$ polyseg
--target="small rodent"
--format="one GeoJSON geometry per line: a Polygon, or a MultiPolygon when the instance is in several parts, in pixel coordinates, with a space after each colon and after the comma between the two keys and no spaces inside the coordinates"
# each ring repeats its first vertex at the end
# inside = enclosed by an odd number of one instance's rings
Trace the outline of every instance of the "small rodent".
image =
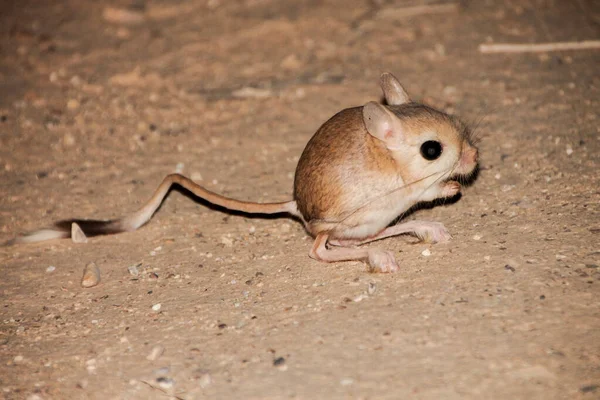
{"type": "Polygon", "coordinates": [[[478,153],[467,127],[455,117],[411,100],[397,79],[388,72],[381,75],[381,85],[387,106],[372,101],[363,106],[345,109],[324,123],[307,144],[298,163],[295,175],[293,200],[279,203],[253,203],[227,198],[203,188],[188,178],[179,174],[168,174],[150,199],[136,212],[120,219],[108,221],[86,220],[70,220],[58,222],[52,229],[44,229],[13,239],[12,243],[24,243],[70,237],[74,222],[89,236],[134,231],[149,221],[164,199],[173,184],[177,184],[204,200],[227,209],[246,213],[267,214],[286,213],[301,219],[307,231],[316,239],[308,255],[314,259],[329,262],[360,260],[368,263],[371,271],[394,272],[398,267],[393,253],[382,249],[359,247],[365,243],[409,232],[424,240],[435,242],[447,241],[451,236],[442,224],[435,222],[413,221],[389,225],[416,204],[456,195],[462,186],[456,180],[472,176],[477,169],[478,153]]]}

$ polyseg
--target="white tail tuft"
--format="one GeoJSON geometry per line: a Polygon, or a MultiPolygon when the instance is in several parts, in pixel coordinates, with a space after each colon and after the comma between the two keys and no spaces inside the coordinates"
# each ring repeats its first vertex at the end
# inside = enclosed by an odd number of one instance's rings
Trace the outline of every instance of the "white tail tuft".
{"type": "Polygon", "coordinates": [[[14,243],[31,243],[38,242],[55,239],[64,238],[68,238],[71,233],[58,230],[48,229],[43,229],[28,234],[25,236],[21,236],[14,239],[14,243]]]}

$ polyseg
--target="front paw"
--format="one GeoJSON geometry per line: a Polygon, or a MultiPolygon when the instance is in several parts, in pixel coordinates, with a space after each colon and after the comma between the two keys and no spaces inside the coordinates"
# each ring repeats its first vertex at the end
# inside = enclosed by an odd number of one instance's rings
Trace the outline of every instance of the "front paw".
{"type": "Polygon", "coordinates": [[[455,181],[448,181],[443,183],[441,193],[442,197],[452,197],[459,193],[461,188],[461,186],[459,182],[455,181]]]}

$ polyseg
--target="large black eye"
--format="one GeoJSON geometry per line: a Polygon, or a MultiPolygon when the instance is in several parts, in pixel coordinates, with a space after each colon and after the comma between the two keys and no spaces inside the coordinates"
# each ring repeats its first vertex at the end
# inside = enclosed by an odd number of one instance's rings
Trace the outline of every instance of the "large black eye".
{"type": "Polygon", "coordinates": [[[442,145],[437,141],[428,141],[424,142],[421,146],[420,151],[423,157],[427,160],[434,160],[439,158],[442,153],[442,145]]]}

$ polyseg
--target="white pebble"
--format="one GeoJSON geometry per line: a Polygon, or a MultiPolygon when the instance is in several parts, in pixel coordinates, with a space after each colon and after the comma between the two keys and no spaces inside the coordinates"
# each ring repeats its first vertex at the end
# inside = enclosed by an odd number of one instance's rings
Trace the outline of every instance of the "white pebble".
{"type": "Polygon", "coordinates": [[[360,295],[353,299],[354,302],[360,302],[364,299],[368,297],[367,295],[363,294],[360,295]]]}
{"type": "Polygon", "coordinates": [[[183,172],[184,168],[184,163],[180,163],[182,162],[178,163],[177,164],[175,169],[175,173],[177,173],[181,174],[183,172]]]}
{"type": "Polygon", "coordinates": [[[49,266],[46,268],[46,272],[49,273],[54,272],[56,268],[55,266],[49,266]]]}
{"type": "Polygon", "coordinates": [[[131,265],[133,266],[129,266],[128,269],[129,274],[133,276],[139,276],[138,265],[131,265]]]}
{"type": "Polygon", "coordinates": [[[254,234],[256,231],[256,230],[255,226],[251,225],[253,226],[250,226],[249,231],[250,234],[254,234]]]}
{"type": "Polygon", "coordinates": [[[152,310],[155,311],[159,311],[161,308],[162,307],[160,303],[156,303],[158,304],[154,304],[152,307],[152,310]]]}
{"type": "Polygon", "coordinates": [[[153,361],[157,359],[163,354],[165,349],[164,348],[163,346],[157,345],[152,348],[146,359],[150,361],[153,361]]]}
{"type": "Polygon", "coordinates": [[[71,238],[73,243],[87,243],[87,238],[85,234],[81,228],[78,224],[74,222],[71,226],[71,238]]]}
{"type": "Polygon", "coordinates": [[[421,252],[421,254],[426,257],[432,256],[430,255],[432,254],[431,251],[428,249],[426,249],[421,252]]]}
{"type": "Polygon", "coordinates": [[[212,383],[212,379],[210,374],[208,373],[203,373],[198,380],[198,383],[200,387],[205,388],[211,384],[212,383]]]}
{"type": "Polygon", "coordinates": [[[24,359],[25,358],[21,355],[18,355],[14,357],[13,360],[14,363],[19,363],[23,361],[24,359]]]}
{"type": "Polygon", "coordinates": [[[174,382],[172,379],[168,378],[158,378],[157,381],[160,388],[165,389],[169,389],[172,387],[173,387],[174,382]]]}
{"type": "Polygon", "coordinates": [[[192,172],[191,176],[190,176],[193,181],[198,182],[203,180],[202,174],[199,172],[192,172]]]}
{"type": "Polygon", "coordinates": [[[373,282],[369,282],[367,289],[367,294],[371,296],[372,295],[376,292],[377,288],[375,283],[373,282]]]}
{"type": "Polygon", "coordinates": [[[340,384],[343,386],[348,386],[353,384],[354,382],[355,381],[351,378],[344,378],[340,380],[340,384]]]}
{"type": "Polygon", "coordinates": [[[474,235],[473,238],[473,240],[478,241],[482,238],[481,237],[480,235],[474,235]]]}
{"type": "Polygon", "coordinates": [[[571,145],[567,145],[566,148],[566,154],[570,156],[571,155],[573,154],[573,149],[571,145]]]}

